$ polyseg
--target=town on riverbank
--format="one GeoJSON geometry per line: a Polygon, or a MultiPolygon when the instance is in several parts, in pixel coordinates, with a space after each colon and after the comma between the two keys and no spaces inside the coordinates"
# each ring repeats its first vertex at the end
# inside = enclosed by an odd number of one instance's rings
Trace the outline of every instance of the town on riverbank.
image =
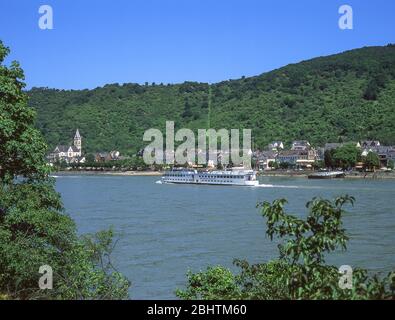
{"type": "MultiPolygon", "coordinates": [[[[321,147],[315,147],[305,140],[293,141],[288,147],[283,141],[272,141],[265,150],[251,150],[252,167],[263,176],[276,176],[305,177],[315,172],[328,172],[336,170],[344,172],[347,178],[394,178],[395,146],[383,146],[380,141],[368,140],[357,142],[350,142],[328,143],[321,147]]],[[[84,153],[82,147],[82,136],[77,128],[72,145],[59,145],[47,156],[48,162],[56,172],[69,172],[123,175],[159,175],[164,170],[168,169],[170,165],[146,165],[142,159],[143,151],[131,156],[124,156],[118,151],[103,151],[95,153],[84,153]]],[[[219,151],[216,155],[218,165],[211,161],[203,168],[210,169],[222,168],[221,159],[224,155],[219,151]]],[[[183,166],[196,167],[192,163],[183,166]]]]}

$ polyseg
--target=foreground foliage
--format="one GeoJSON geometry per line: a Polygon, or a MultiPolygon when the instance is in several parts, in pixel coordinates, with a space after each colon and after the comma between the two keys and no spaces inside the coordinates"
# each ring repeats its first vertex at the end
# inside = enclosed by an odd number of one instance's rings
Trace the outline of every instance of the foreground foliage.
{"type": "Polygon", "coordinates": [[[34,126],[35,112],[27,106],[27,95],[22,91],[24,87],[22,70],[15,61],[8,67],[2,64],[9,51],[0,41],[0,299],[122,299],[128,296],[129,281],[113,268],[110,259],[110,255],[113,248],[113,234],[112,230],[100,232],[96,235],[78,236],[74,222],[68,215],[64,214],[60,197],[54,190],[54,182],[48,176],[49,170],[44,158],[47,147],[40,133],[34,126]],[[40,290],[38,283],[40,275],[39,267],[48,264],[53,270],[53,290],[40,290]]]}
{"type": "Polygon", "coordinates": [[[316,198],[306,204],[310,214],[304,220],[288,214],[284,211],[285,199],[277,200],[272,203],[265,202],[258,205],[262,208],[262,214],[266,221],[267,229],[266,233],[272,241],[276,237],[283,240],[279,246],[279,259],[262,264],[250,265],[247,261],[235,260],[235,264],[240,268],[239,274],[234,274],[228,269],[220,266],[210,267],[204,272],[188,273],[188,280],[186,290],[176,290],[177,296],[183,299],[395,299],[395,277],[392,273],[384,277],[369,275],[368,271],[360,268],[354,268],[352,275],[352,288],[342,289],[339,284],[341,277],[338,268],[325,263],[325,255],[338,249],[346,250],[348,237],[342,225],[342,218],[345,212],[343,206],[355,202],[352,197],[344,196],[331,201],[316,198]]]}

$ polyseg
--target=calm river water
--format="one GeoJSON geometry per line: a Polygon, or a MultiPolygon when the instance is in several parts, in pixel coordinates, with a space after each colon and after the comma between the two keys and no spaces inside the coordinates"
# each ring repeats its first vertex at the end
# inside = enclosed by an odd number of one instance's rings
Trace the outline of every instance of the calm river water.
{"type": "Polygon", "coordinates": [[[97,176],[91,175],[71,176],[57,176],[57,190],[61,193],[67,213],[76,221],[80,233],[95,232],[112,226],[120,238],[113,256],[114,263],[133,283],[130,291],[132,299],[175,299],[174,290],[183,287],[186,281],[186,272],[203,270],[209,265],[222,265],[232,268],[233,258],[245,258],[252,262],[263,262],[276,257],[278,253],[276,245],[265,236],[265,224],[256,206],[257,202],[279,198],[288,198],[288,212],[301,216],[306,215],[305,203],[315,196],[330,198],[343,194],[353,195],[356,199],[356,204],[345,217],[345,225],[351,237],[347,252],[333,254],[327,261],[337,266],[346,265],[365,267],[375,272],[385,272],[395,268],[395,180],[309,180],[301,178],[262,178],[260,182],[265,185],[259,188],[210,186],[164,185],[155,183],[160,177],[97,176]]]}

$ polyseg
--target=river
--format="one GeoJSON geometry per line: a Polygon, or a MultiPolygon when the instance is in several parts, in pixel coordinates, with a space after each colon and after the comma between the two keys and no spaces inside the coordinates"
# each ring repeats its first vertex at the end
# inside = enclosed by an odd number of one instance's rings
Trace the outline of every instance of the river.
{"type": "Polygon", "coordinates": [[[56,177],[56,188],[61,193],[66,211],[76,222],[80,233],[92,233],[112,226],[117,234],[118,242],[113,255],[113,264],[132,281],[130,293],[132,299],[173,299],[175,288],[183,288],[186,282],[186,272],[203,270],[209,265],[222,265],[232,268],[233,258],[244,258],[252,262],[262,262],[278,257],[277,244],[270,241],[265,234],[265,222],[256,206],[257,202],[285,198],[289,201],[287,211],[301,217],[307,215],[305,205],[314,196],[330,198],[343,194],[353,195],[356,199],[355,206],[345,215],[344,224],[351,238],[347,252],[334,253],[327,259],[330,264],[364,267],[375,272],[387,272],[395,268],[395,180],[309,180],[302,178],[264,177],[260,182],[263,186],[254,188],[242,187],[178,185],[157,184],[158,177],[83,175],[67,175],[56,177]]]}

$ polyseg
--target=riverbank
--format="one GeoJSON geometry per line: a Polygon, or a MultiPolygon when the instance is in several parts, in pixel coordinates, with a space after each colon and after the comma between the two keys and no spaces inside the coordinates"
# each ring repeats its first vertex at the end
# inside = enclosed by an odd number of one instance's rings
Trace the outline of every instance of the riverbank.
{"type": "Polygon", "coordinates": [[[94,171],[88,170],[90,171],[78,170],[71,170],[67,171],[61,171],[52,173],[53,176],[62,175],[105,175],[124,176],[160,176],[164,173],[163,172],[157,171],[94,171]]]}
{"type": "MultiPolygon", "coordinates": [[[[125,176],[161,176],[163,173],[163,171],[103,171],[81,170],[70,170],[66,171],[61,171],[52,173],[53,176],[62,175],[102,175],[125,176]]],[[[350,173],[347,173],[345,179],[395,179],[395,172],[370,172],[366,173],[362,172],[354,172],[350,173]]],[[[307,179],[312,172],[313,171],[283,171],[280,170],[276,171],[269,171],[259,172],[258,176],[267,177],[278,177],[299,178],[303,178],[307,179]]]]}
{"type": "MultiPolygon", "coordinates": [[[[395,172],[366,172],[368,173],[362,172],[354,172],[350,173],[346,173],[345,179],[395,179],[395,172]]],[[[309,171],[299,171],[301,172],[293,171],[288,172],[286,171],[267,171],[263,172],[259,172],[259,176],[266,177],[279,177],[302,178],[307,178],[313,172],[309,171]]]]}

